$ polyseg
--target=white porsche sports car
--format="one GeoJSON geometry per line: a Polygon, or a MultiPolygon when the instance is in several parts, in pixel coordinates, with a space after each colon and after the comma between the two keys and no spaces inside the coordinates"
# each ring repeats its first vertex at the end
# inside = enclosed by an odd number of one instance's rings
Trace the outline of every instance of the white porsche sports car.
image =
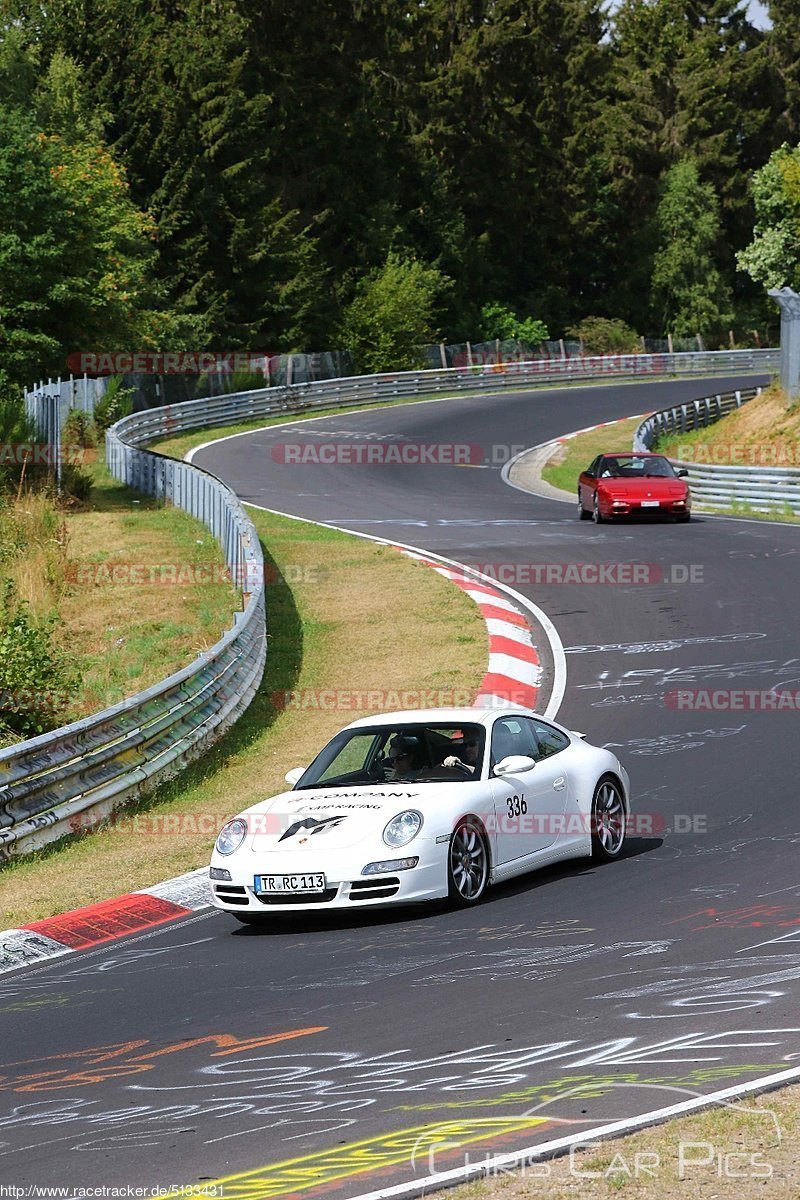
{"type": "Polygon", "coordinates": [[[460,907],[477,903],[489,885],[563,859],[590,855],[605,861],[621,855],[630,810],[629,777],[613,752],[587,744],[581,736],[526,709],[455,708],[397,712],[360,719],[336,734],[307,768],[295,768],[285,776],[292,790],[255,804],[225,824],[218,836],[209,868],[214,904],[244,923],[262,922],[270,912],[354,908],[447,898],[460,907]]]}

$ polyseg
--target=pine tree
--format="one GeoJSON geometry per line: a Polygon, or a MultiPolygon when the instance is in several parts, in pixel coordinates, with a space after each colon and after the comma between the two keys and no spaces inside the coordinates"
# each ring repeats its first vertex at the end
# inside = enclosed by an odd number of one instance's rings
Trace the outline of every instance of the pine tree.
{"type": "Polygon", "coordinates": [[[719,264],[729,285],[733,277],[733,253],[747,238],[752,216],[746,183],[753,155],[758,153],[771,120],[767,60],[762,36],[748,21],[739,0],[713,0],[701,6],[692,0],[624,0],[615,18],[614,35],[616,99],[606,110],[609,153],[616,213],[628,221],[618,225],[614,240],[618,248],[617,278],[626,282],[617,302],[620,314],[632,319],[647,287],[656,246],[655,216],[661,180],[670,167],[687,155],[696,163],[703,181],[711,183],[720,199],[723,235],[718,248],[719,264]]]}
{"type": "Polygon", "coordinates": [[[772,28],[768,35],[769,56],[779,90],[779,117],[778,142],[786,140],[795,145],[800,139],[800,0],[770,0],[768,8],[772,28]]]}

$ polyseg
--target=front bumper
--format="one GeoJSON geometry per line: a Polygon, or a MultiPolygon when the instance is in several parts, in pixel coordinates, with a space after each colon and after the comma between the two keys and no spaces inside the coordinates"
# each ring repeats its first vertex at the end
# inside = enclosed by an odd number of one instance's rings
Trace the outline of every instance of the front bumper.
{"type": "Polygon", "coordinates": [[[418,846],[413,843],[395,856],[388,854],[385,847],[371,859],[362,854],[347,861],[309,863],[305,854],[297,858],[285,854],[267,855],[256,855],[244,850],[226,858],[215,853],[210,866],[228,870],[231,881],[214,879],[210,881],[213,904],[222,911],[239,915],[267,915],[271,913],[371,908],[391,904],[407,904],[446,897],[448,893],[446,862],[446,845],[427,844],[418,846]],[[261,897],[254,889],[255,874],[309,874],[324,873],[326,886],[323,893],[272,894],[261,897]],[[360,873],[368,862],[402,855],[420,856],[415,868],[377,875],[364,876],[360,873]]]}
{"type": "Polygon", "coordinates": [[[691,513],[691,504],[689,499],[668,499],[660,500],[657,507],[650,506],[636,498],[619,498],[611,500],[605,500],[599,504],[601,515],[608,518],[628,516],[684,516],[691,513]]]}

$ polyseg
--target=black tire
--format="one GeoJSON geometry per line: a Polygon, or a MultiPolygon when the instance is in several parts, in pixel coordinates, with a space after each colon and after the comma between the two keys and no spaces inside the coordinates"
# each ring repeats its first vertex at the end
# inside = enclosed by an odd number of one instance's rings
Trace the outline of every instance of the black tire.
{"type": "Polygon", "coordinates": [[[688,523],[691,519],[691,514],[681,514],[676,517],[676,521],[679,523],[688,523]]]}
{"type": "Polygon", "coordinates": [[[489,877],[489,854],[488,845],[483,827],[476,818],[467,816],[460,819],[455,828],[448,844],[448,891],[450,903],[456,907],[468,907],[479,903],[486,891],[489,877]]]}
{"type": "Polygon", "coordinates": [[[595,524],[603,523],[605,519],[600,512],[597,495],[595,492],[591,517],[595,524]]]}
{"type": "Polygon", "coordinates": [[[592,856],[596,861],[611,861],[619,857],[624,845],[627,828],[627,816],[621,787],[617,780],[610,776],[605,776],[598,781],[593,798],[591,822],[592,856]]]}
{"type": "Polygon", "coordinates": [[[587,520],[591,519],[592,513],[583,507],[579,491],[578,496],[578,514],[580,520],[587,520]]]}

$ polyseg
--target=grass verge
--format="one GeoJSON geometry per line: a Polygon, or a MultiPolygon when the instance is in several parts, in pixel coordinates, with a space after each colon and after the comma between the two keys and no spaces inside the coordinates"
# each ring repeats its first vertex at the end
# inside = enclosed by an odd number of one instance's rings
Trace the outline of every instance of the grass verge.
{"type": "Polygon", "coordinates": [[[201,523],[186,513],[120,485],[99,462],[91,467],[94,483],[90,508],[67,514],[68,551],[67,586],[59,604],[64,636],[73,648],[80,647],[81,688],[65,718],[72,719],[103,709],[160,681],[212,646],[231,625],[233,612],[241,608],[241,595],[228,581],[222,549],[201,523]]]}
{"type": "Polygon", "coordinates": [[[773,384],[760,395],[714,424],[693,432],[661,438],[656,449],[672,458],[701,465],[743,465],[757,467],[787,466],[800,468],[800,404],[789,407],[786,395],[779,386],[773,384]]]}
{"type": "Polygon", "coordinates": [[[486,667],[488,649],[484,622],[472,601],[438,574],[389,548],[314,525],[250,510],[265,551],[269,640],[267,669],[262,687],[247,712],[216,746],[174,780],[158,790],[134,821],[121,821],[103,831],[72,838],[0,870],[0,914],[6,928],[139,888],[205,864],[218,826],[238,809],[284,787],[283,776],[288,767],[305,764],[335,731],[371,708],[417,707],[415,691],[428,692],[427,703],[445,702],[455,693],[474,696],[486,667]],[[287,692],[294,696],[288,708],[280,697],[287,692]]]}
{"type": "Polygon", "coordinates": [[[611,427],[606,426],[580,434],[563,443],[544,467],[542,477],[546,482],[565,491],[576,494],[578,476],[591,462],[597,454],[613,450],[629,450],[632,444],[633,434],[641,422],[641,418],[632,418],[617,422],[611,427]]]}
{"type": "Polygon", "coordinates": [[[228,580],[221,548],[198,520],[118,484],[100,463],[88,464],[93,486],[89,501],[63,509],[43,490],[0,497],[0,585],[10,586],[24,612],[30,612],[41,641],[49,637],[51,663],[59,664],[47,672],[32,654],[25,658],[17,624],[11,623],[8,645],[4,644],[3,683],[9,694],[5,710],[18,709],[15,720],[0,724],[4,746],[91,714],[142,690],[182,667],[214,643],[231,624],[233,612],[241,606],[241,595],[228,580]]]}
{"type": "Polygon", "coordinates": [[[795,1086],[681,1118],[622,1138],[597,1143],[584,1150],[462,1186],[446,1192],[429,1192],[429,1196],[452,1200],[516,1200],[523,1196],[568,1198],[580,1195],[580,1200],[603,1200],[620,1193],[631,1200],[683,1200],[687,1197],[706,1197],[710,1200],[755,1200],[766,1195],[793,1198],[800,1196],[800,1160],[796,1145],[800,1130],[800,1087],[795,1086]]]}

